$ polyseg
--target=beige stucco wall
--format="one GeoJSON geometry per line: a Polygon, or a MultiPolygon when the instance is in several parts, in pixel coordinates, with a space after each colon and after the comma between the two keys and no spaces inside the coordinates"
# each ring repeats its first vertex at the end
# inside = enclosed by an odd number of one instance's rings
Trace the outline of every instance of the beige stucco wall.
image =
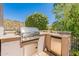
{"type": "Polygon", "coordinates": [[[53,38],[52,36],[51,43],[51,50],[55,52],[56,54],[61,55],[61,39],[53,38]]]}
{"type": "Polygon", "coordinates": [[[9,42],[1,43],[1,56],[23,56],[23,48],[20,47],[20,41],[11,41],[13,42],[9,42]]]}
{"type": "Polygon", "coordinates": [[[3,8],[1,3],[0,6],[0,26],[3,26],[3,8]]]}

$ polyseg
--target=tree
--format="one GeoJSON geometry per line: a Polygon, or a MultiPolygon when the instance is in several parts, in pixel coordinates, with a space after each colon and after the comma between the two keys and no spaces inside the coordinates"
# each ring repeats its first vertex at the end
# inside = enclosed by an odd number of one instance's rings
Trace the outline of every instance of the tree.
{"type": "Polygon", "coordinates": [[[44,15],[40,13],[36,13],[34,14],[33,14],[27,17],[26,21],[25,22],[25,26],[30,27],[36,27],[41,30],[46,30],[47,28],[48,20],[47,16],[44,15]]]}
{"type": "Polygon", "coordinates": [[[70,11],[72,6],[72,4],[54,4],[54,12],[53,12],[55,15],[56,19],[58,19],[57,22],[58,23],[58,27],[56,28],[60,28],[61,26],[61,29],[59,30],[64,31],[66,30],[67,31],[66,23],[67,23],[69,15],[70,15],[70,11]]]}
{"type": "Polygon", "coordinates": [[[53,23],[52,26],[52,30],[62,30],[60,28],[62,27],[59,27],[59,22],[57,21],[53,23]]]}
{"type": "Polygon", "coordinates": [[[54,8],[54,12],[57,19],[59,20],[57,21],[58,22],[58,27],[57,28],[59,27],[62,27],[60,28],[62,31],[71,31],[74,36],[79,36],[79,4],[56,4],[56,5],[54,5],[56,7],[54,8]],[[61,16],[63,15],[63,17],[60,17],[61,16]],[[60,18],[58,18],[58,15],[60,18]],[[61,8],[60,6],[62,6],[61,8]],[[60,13],[62,13],[61,15],[60,13]],[[64,11],[64,13],[63,12],[64,11]],[[60,9],[61,9],[61,10],[60,9]],[[60,15],[59,15],[60,14],[60,15]]]}

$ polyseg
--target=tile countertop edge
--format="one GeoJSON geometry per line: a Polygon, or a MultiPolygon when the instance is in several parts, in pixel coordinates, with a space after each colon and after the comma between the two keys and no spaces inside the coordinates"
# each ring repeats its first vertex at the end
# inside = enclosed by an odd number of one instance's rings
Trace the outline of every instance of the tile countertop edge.
{"type": "Polygon", "coordinates": [[[0,36],[0,39],[1,43],[14,41],[21,40],[21,36],[18,35],[10,36],[7,37],[7,35],[2,35],[4,36],[0,36]]]}

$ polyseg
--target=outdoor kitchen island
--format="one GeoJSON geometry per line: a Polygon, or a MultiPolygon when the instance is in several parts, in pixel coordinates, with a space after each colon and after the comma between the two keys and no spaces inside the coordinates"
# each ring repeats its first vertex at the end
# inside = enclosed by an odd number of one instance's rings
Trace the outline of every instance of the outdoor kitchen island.
{"type": "Polygon", "coordinates": [[[21,56],[22,54],[22,48],[20,47],[21,37],[18,35],[12,35],[9,34],[5,35],[1,35],[0,38],[0,55],[3,56],[21,56]]]}

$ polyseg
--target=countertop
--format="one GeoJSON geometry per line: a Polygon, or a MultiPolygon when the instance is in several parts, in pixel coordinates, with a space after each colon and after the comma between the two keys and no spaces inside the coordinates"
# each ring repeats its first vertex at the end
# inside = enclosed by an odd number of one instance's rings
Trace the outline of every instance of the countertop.
{"type": "Polygon", "coordinates": [[[70,35],[67,35],[55,33],[45,32],[40,32],[41,37],[43,35],[47,35],[57,37],[63,38],[64,37],[70,37],[70,35]]]}
{"type": "Polygon", "coordinates": [[[8,42],[17,40],[21,40],[21,36],[17,35],[9,34],[5,34],[7,35],[0,35],[0,38],[1,42],[8,42]]]}

